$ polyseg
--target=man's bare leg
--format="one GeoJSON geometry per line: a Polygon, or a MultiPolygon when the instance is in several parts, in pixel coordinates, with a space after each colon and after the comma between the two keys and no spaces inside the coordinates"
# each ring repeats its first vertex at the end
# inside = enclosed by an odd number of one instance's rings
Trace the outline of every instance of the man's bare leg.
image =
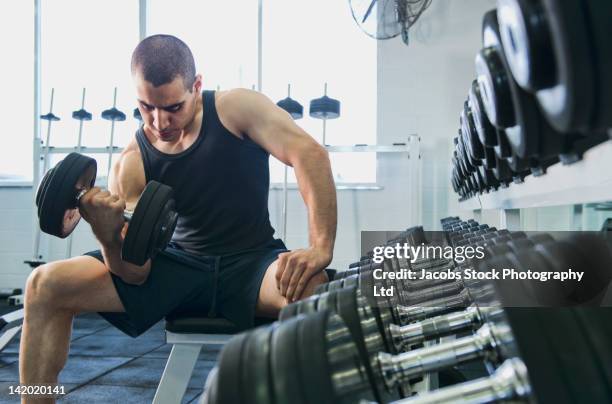
{"type": "MultiPolygon", "coordinates": [[[[280,294],[275,277],[277,265],[277,261],[274,261],[267,269],[260,287],[259,296],[256,308],[256,315],[264,317],[276,317],[282,308],[288,304],[287,299],[280,294]]],[[[318,285],[329,281],[325,271],[322,271],[311,278],[307,284],[301,299],[311,296],[318,285]]]]}
{"type": "MultiPolygon", "coordinates": [[[[103,263],[92,257],[76,257],[71,259],[47,264],[35,269],[29,277],[26,286],[24,307],[25,313],[21,338],[19,361],[20,383],[24,385],[38,385],[58,382],[59,373],[67,361],[73,316],[81,312],[123,312],[124,309],[113,284],[110,273],[103,263]]],[[[53,403],[55,399],[32,396],[22,396],[22,403],[53,403]]]]}

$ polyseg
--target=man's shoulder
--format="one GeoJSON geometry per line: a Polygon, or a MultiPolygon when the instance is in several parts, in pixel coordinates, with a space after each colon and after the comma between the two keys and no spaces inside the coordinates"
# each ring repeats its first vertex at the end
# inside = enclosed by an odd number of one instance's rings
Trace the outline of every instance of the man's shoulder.
{"type": "Polygon", "coordinates": [[[217,108],[228,108],[232,110],[241,108],[256,100],[258,93],[252,90],[241,88],[235,88],[230,90],[222,91],[217,91],[215,95],[215,101],[217,108]]]}
{"type": "Polygon", "coordinates": [[[230,90],[217,92],[215,99],[216,109],[220,119],[224,125],[234,133],[245,133],[249,125],[252,114],[253,106],[256,105],[261,94],[255,91],[241,88],[236,88],[230,90]]]}

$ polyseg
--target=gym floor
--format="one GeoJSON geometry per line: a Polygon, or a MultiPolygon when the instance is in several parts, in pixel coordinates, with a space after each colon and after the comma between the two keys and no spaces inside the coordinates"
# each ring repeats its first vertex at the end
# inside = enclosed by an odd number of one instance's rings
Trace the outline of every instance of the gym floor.
{"type": "MultiPolygon", "coordinates": [[[[89,313],[78,316],[73,323],[73,331],[68,362],[60,375],[59,384],[64,386],[67,394],[57,401],[65,403],[151,403],[153,398],[171,348],[165,341],[164,321],[160,322],[136,339],[129,337],[110,325],[96,313],[89,313]]],[[[7,395],[8,386],[18,384],[18,364],[19,338],[15,338],[0,354],[0,399],[0,403],[17,403],[19,399],[7,395]]],[[[219,351],[219,346],[203,347],[182,403],[196,403],[203,390],[203,383],[214,364],[219,351]]],[[[0,307],[0,313],[7,311],[4,307],[0,307]]]]}

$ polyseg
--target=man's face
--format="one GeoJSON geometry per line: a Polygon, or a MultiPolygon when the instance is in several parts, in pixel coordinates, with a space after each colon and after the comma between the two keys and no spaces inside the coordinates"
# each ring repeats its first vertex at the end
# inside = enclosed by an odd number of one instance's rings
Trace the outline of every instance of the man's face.
{"type": "Polygon", "coordinates": [[[159,140],[169,142],[176,140],[187,126],[193,121],[196,111],[196,102],[200,92],[201,84],[201,79],[198,75],[191,91],[186,90],[182,77],[176,77],[172,82],[156,87],[146,80],[139,74],[135,74],[134,78],[138,100],[138,106],[144,123],[159,140]]]}

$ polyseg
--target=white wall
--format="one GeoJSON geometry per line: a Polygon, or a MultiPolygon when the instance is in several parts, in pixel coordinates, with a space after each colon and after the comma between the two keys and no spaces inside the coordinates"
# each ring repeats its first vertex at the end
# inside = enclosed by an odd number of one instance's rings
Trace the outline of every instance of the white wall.
{"type": "Polygon", "coordinates": [[[474,76],[474,58],[481,45],[480,37],[482,16],[487,11],[495,7],[496,0],[434,0],[411,31],[411,45],[407,46],[398,38],[379,42],[378,69],[379,82],[378,93],[378,133],[382,143],[395,141],[401,133],[409,132],[421,135],[423,146],[423,190],[422,199],[423,213],[422,224],[429,229],[439,229],[441,217],[458,214],[465,217],[467,212],[458,212],[456,196],[452,191],[449,180],[452,139],[456,134],[459,126],[459,114],[474,76]]]}

